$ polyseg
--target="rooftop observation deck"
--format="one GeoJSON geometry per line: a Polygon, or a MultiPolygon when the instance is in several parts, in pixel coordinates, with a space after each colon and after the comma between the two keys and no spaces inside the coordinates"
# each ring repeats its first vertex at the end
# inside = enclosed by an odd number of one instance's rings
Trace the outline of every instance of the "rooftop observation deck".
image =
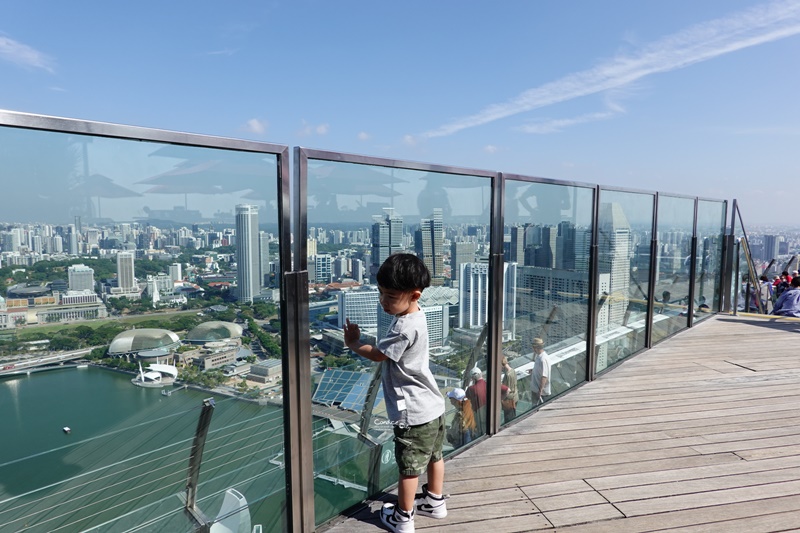
{"type": "MultiPolygon", "coordinates": [[[[708,320],[631,359],[595,381],[546,405],[538,412],[446,462],[446,491],[451,494],[447,519],[416,518],[417,531],[458,532],[490,529],[493,533],[532,531],[589,532],[701,531],[706,532],[796,531],[800,516],[800,320],[718,316],[708,320]]],[[[376,515],[381,502],[370,502],[370,506],[328,529],[335,532],[363,532],[383,530],[376,515]]]]}

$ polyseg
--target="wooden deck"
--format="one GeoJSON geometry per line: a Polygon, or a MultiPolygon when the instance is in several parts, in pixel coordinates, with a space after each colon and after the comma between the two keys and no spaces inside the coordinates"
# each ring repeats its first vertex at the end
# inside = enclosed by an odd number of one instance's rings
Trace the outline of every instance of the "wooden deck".
{"type": "MultiPolygon", "coordinates": [[[[448,518],[441,520],[416,517],[417,531],[456,532],[483,530],[494,533],[534,531],[630,533],[652,531],[755,532],[800,531],[800,321],[736,317],[712,318],[637,356],[597,380],[543,407],[540,411],[446,462],[446,492],[450,493],[448,518]]],[[[369,506],[325,531],[352,533],[382,531],[377,514],[381,502],[369,502],[369,506]]]]}

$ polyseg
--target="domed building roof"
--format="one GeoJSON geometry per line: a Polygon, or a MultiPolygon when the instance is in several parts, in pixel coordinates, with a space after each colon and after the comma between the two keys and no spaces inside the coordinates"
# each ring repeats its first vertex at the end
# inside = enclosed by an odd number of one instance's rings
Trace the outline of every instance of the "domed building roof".
{"type": "Polygon", "coordinates": [[[200,324],[187,333],[185,341],[195,343],[202,343],[230,339],[241,338],[244,329],[239,325],[231,322],[217,321],[209,321],[200,324]]]}
{"type": "Polygon", "coordinates": [[[157,329],[146,328],[142,329],[134,329],[125,331],[116,336],[109,345],[108,355],[115,356],[137,353],[141,351],[151,350],[161,348],[169,349],[180,346],[180,339],[174,332],[162,329],[157,329]]]}

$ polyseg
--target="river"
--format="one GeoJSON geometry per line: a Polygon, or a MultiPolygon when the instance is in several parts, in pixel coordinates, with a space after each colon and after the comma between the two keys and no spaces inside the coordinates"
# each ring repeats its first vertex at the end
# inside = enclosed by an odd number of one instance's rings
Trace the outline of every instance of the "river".
{"type": "MultiPolygon", "coordinates": [[[[137,531],[192,531],[192,523],[182,509],[190,451],[204,399],[213,396],[205,391],[173,388],[170,396],[161,395],[161,390],[132,386],[131,375],[93,366],[83,368],[65,368],[0,379],[0,404],[3,427],[0,440],[0,533],[12,532],[137,531]],[[68,435],[61,429],[66,426],[72,429],[68,435]]],[[[210,518],[217,516],[225,490],[232,487],[248,498],[252,524],[261,524],[266,532],[284,531],[285,471],[282,467],[283,429],[282,409],[217,395],[202,462],[196,505],[210,518]]],[[[330,482],[331,476],[363,484],[368,467],[365,449],[355,438],[318,431],[314,441],[316,471],[328,477],[315,480],[315,501],[318,523],[366,497],[362,491],[330,482]]],[[[393,460],[386,459],[380,467],[384,486],[393,482],[393,460]]],[[[328,424],[319,419],[314,422],[315,431],[328,424]]]]}

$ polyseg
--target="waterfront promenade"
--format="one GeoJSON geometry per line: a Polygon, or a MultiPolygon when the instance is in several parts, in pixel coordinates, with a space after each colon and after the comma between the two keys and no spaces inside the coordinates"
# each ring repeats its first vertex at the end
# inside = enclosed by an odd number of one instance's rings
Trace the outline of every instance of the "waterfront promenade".
{"type": "MultiPolygon", "coordinates": [[[[709,319],[620,365],[611,372],[542,408],[539,412],[447,461],[446,489],[451,495],[447,519],[416,518],[417,531],[446,532],[481,531],[502,532],[547,531],[591,533],[666,531],[739,532],[797,531],[800,524],[800,320],[721,316],[709,319]]],[[[377,514],[381,502],[369,502],[368,506],[325,530],[346,533],[382,531],[377,514]]]]}

